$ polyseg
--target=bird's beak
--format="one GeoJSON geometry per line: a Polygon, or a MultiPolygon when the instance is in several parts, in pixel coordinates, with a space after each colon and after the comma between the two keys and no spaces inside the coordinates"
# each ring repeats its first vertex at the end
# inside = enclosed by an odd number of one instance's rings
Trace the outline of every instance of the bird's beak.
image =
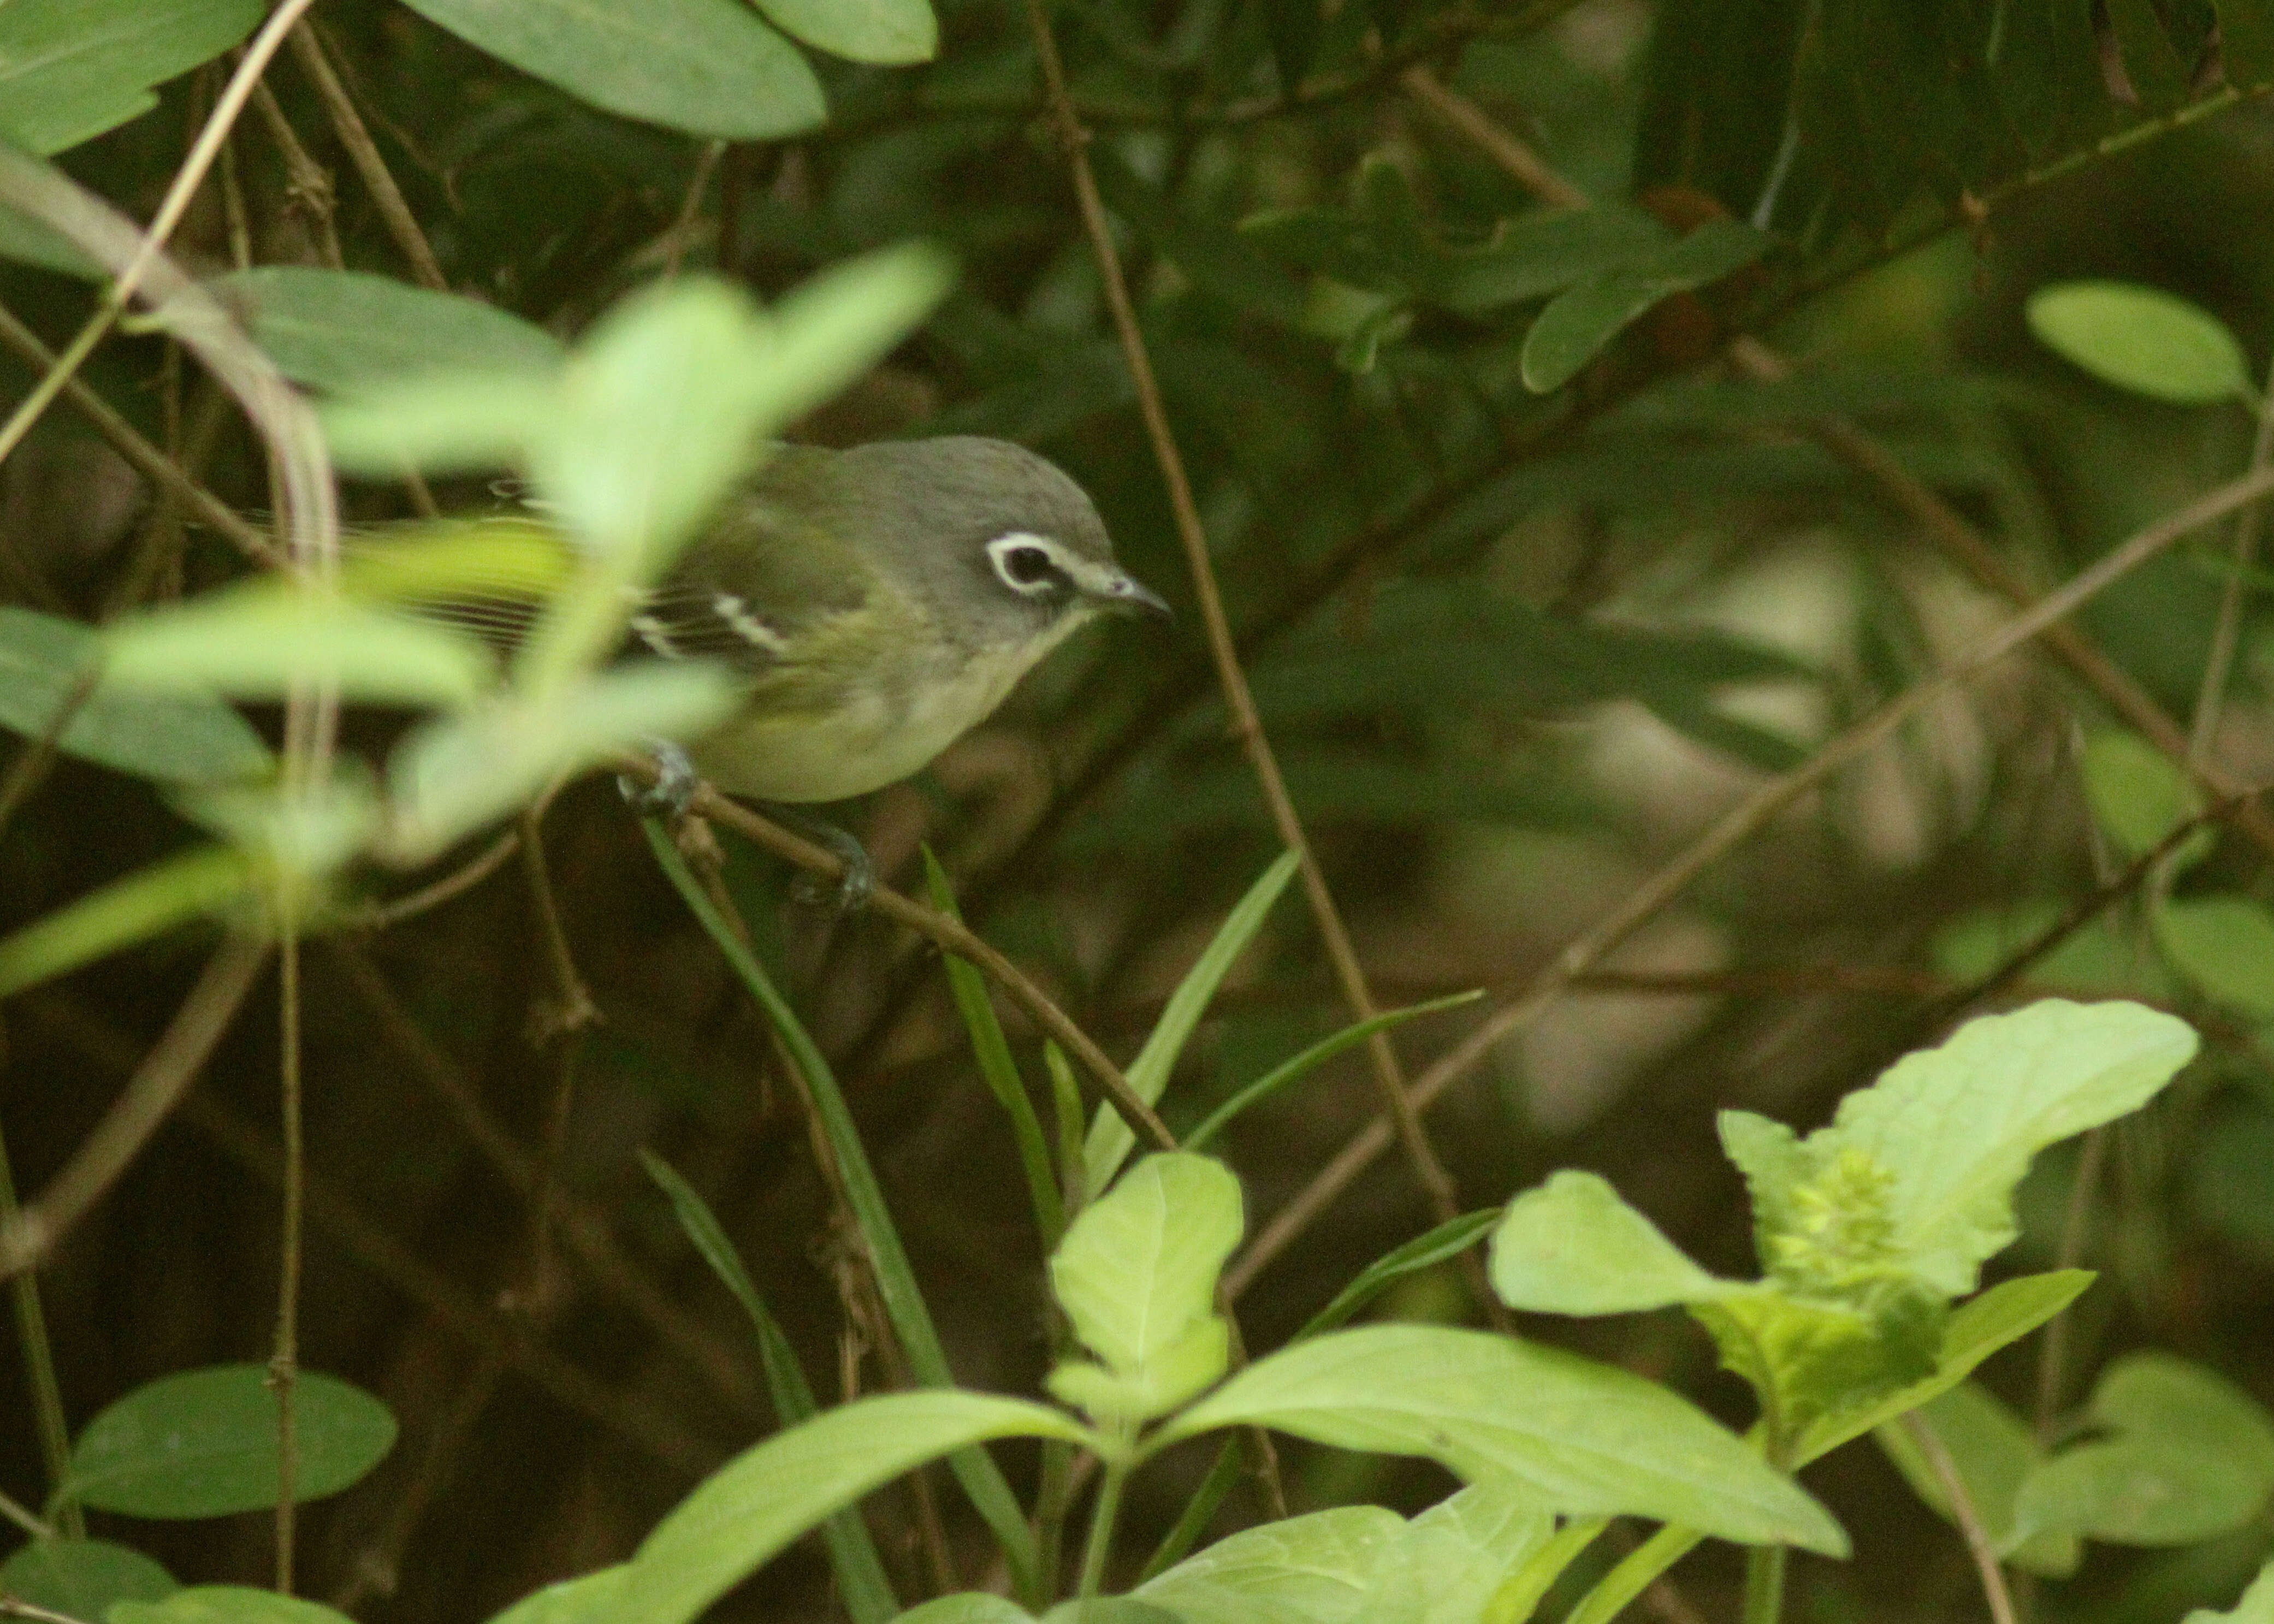
{"type": "Polygon", "coordinates": [[[1118,568],[1113,570],[1088,593],[1100,607],[1110,613],[1129,615],[1145,613],[1165,619],[1174,618],[1171,605],[1162,597],[1118,568]]]}

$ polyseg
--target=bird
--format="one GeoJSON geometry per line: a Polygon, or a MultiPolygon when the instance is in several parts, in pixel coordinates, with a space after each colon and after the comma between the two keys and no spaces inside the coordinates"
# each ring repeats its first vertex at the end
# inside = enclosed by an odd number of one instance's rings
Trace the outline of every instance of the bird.
{"type": "MultiPolygon", "coordinates": [[[[776,446],[629,616],[628,647],[666,660],[722,660],[743,684],[739,707],[711,732],[657,749],[663,779],[642,806],[684,805],[696,774],[726,793],[786,808],[848,800],[912,776],[993,711],[1025,674],[1077,628],[1103,614],[1170,614],[1169,604],[1121,566],[1094,502],[1072,477],[1038,454],[1005,440],[946,435],[832,448],[776,446]]],[[[870,883],[864,853],[842,832],[799,815],[791,819],[824,838],[847,863],[839,905],[856,906],[870,883]]]]}

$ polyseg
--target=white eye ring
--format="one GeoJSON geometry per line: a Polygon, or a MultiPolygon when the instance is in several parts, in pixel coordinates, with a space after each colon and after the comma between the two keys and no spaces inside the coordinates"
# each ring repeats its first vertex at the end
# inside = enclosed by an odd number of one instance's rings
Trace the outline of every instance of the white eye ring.
{"type": "Polygon", "coordinates": [[[1024,597],[1035,598],[1047,597],[1065,583],[1067,574],[1058,548],[1046,538],[1024,532],[1013,532],[989,541],[985,550],[996,574],[1005,585],[1024,597]]]}

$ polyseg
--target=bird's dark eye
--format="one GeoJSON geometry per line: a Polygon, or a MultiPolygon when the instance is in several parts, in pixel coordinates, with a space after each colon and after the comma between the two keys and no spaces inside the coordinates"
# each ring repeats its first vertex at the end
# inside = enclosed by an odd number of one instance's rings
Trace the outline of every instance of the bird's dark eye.
{"type": "Polygon", "coordinates": [[[1003,556],[1003,568],[1009,579],[1016,585],[1031,586],[1047,580],[1053,572],[1052,560],[1044,550],[1037,546],[1023,545],[1007,550],[1003,556]]]}

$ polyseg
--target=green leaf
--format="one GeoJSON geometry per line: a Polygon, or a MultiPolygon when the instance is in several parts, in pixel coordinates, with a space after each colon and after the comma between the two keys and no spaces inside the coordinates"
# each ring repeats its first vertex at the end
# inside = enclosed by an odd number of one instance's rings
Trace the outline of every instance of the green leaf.
{"type": "MultiPolygon", "coordinates": [[[[2130,731],[2108,728],[2089,737],[2082,753],[2082,769],[2087,796],[2097,821],[2126,857],[2135,859],[2154,848],[2181,823],[2201,814],[2203,803],[2195,787],[2168,756],[2130,731]]],[[[2206,827],[2188,838],[2173,854],[2174,871],[2182,871],[2206,855],[2216,840],[2216,832],[2206,827]]]]}
{"type": "Polygon", "coordinates": [[[949,1452],[1004,1437],[1034,1437],[1087,1444],[1091,1435],[1063,1413],[1023,1401],[937,1389],[872,1397],[840,1406],[746,1450],[701,1484],[644,1539],[619,1587],[599,1598],[605,1605],[579,1618],[603,1624],[688,1624],[732,1587],[829,1515],[907,1470],[949,1452]]]}
{"type": "Polygon", "coordinates": [[[1034,1616],[1004,1598],[981,1591],[944,1596],[921,1605],[899,1615],[893,1624],[1035,1624],[1034,1616]]]}
{"type": "Polygon", "coordinates": [[[733,675],[717,665],[641,662],[603,672],[538,696],[504,694],[485,705],[422,726],[398,745],[388,764],[388,785],[394,816],[388,847],[395,860],[413,863],[429,859],[487,823],[524,804],[555,777],[587,767],[650,738],[694,738],[730,714],[742,690],[733,675]]]}
{"type": "Polygon", "coordinates": [[[1516,1624],[1530,1613],[1500,1607],[1500,1591],[1556,1534],[1555,1520],[1526,1489],[1503,1480],[1488,1480],[1466,1487],[1410,1520],[1393,1550],[1376,1561],[1374,1590],[1358,1616],[1366,1624],[1516,1624]]]}
{"type": "Polygon", "coordinates": [[[612,1619],[614,1603],[627,1579],[630,1564],[617,1564],[535,1590],[491,1619],[490,1624],[598,1624],[612,1619]]]}
{"type": "Polygon", "coordinates": [[[404,373],[466,371],[546,373],[558,365],[565,353],[560,342],[543,329],[491,304],[365,273],[292,266],[267,266],[223,275],[207,283],[288,379],[313,388],[342,392],[404,373]]]}
{"type": "Polygon", "coordinates": [[[1501,1209],[1487,1209],[1454,1218],[1382,1256],[1349,1282],[1297,1333],[1298,1340],[1343,1324],[1395,1282],[1457,1256],[1495,1228],[1501,1220],[1501,1209]]]}
{"type": "Polygon", "coordinates": [[[1777,1447],[1784,1447],[1825,1415],[1930,1377],[1934,1370],[1946,1311],[1943,1301],[1913,1281],[1846,1301],[1806,1296],[1768,1284],[1690,1305],[1690,1312],[1713,1335],[1723,1365],[1749,1382],[1759,1396],[1777,1447]]]}
{"type": "Polygon", "coordinates": [[[17,1549],[0,1567],[0,1594],[79,1620],[101,1620],[113,1602],[147,1602],[160,1600],[181,1588],[169,1573],[153,1559],[128,1547],[99,1539],[61,1539],[34,1542],[17,1549]]]}
{"type": "Polygon", "coordinates": [[[1743,1283],[1718,1279],[1693,1262],[1596,1173],[1566,1169],[1511,1199],[1491,1243],[1490,1272],[1495,1290],[1511,1308],[1580,1315],[1626,1312],[1704,1301],[1751,1289],[1743,1283]]]}
{"type": "Polygon", "coordinates": [[[332,460],[343,472],[397,479],[406,466],[435,475],[492,471],[520,463],[526,447],[548,432],[557,406],[553,381],[525,373],[451,373],[443,375],[412,375],[365,387],[350,397],[326,402],[319,412],[332,460]]]}
{"type": "Polygon", "coordinates": [[[779,29],[816,49],[854,61],[882,64],[906,64],[932,60],[938,49],[937,26],[928,0],[754,0],[759,9],[779,29]]]}
{"type": "MultiPolygon", "coordinates": [[[[128,692],[98,682],[79,704],[56,742],[63,752],[131,775],[168,783],[214,783],[263,777],[272,771],[275,761],[258,733],[237,711],[211,695],[128,692]]],[[[13,605],[0,605],[0,724],[28,738],[46,737],[56,716],[99,669],[102,634],[79,623],[13,605]]]]}
{"type": "Polygon", "coordinates": [[[62,151],[136,117],[157,105],[151,88],[208,60],[244,40],[260,21],[267,8],[258,0],[11,0],[0,10],[0,127],[13,142],[41,156],[62,151]]]}
{"type": "Polygon", "coordinates": [[[1041,1624],[1181,1624],[1177,1614],[1126,1596],[1068,1599],[1050,1608],[1043,1616],[1041,1624]]]}
{"type": "Polygon", "coordinates": [[[1668,1389],[1623,1371],[1496,1334],[1397,1324],[1330,1333],[1278,1351],[1238,1374],[1209,1397],[1170,1420],[1156,1437],[1162,1443],[1223,1426],[1258,1424],[1339,1447],[1427,1456],[1466,1477],[1513,1476],[1558,1512],[1581,1515],[1631,1514],[1686,1523],[1740,1543],[1787,1543],[1844,1555],[1847,1538],[1821,1507],[1738,1440],[1668,1389]]]}
{"type": "Polygon", "coordinates": [[[1245,1110],[1279,1092],[1333,1057],[1368,1040],[1373,1034],[1419,1017],[1467,1004],[1485,996],[1481,989],[1452,995],[1381,1014],[1349,1026],[1314,1044],[1238,1090],[1185,1137],[1181,1148],[1193,1151],[1201,1150],[1245,1110]]]}
{"type": "MultiPolygon", "coordinates": [[[[1292,851],[1284,853],[1250,887],[1172,994],[1142,1049],[1126,1071],[1129,1085],[1149,1104],[1158,1100],[1185,1045],[1232,966],[1259,932],[1269,911],[1297,871],[1299,857],[1292,851]]],[[[1135,1143],[1133,1135],[1110,1106],[1100,1106],[1085,1143],[1087,1188],[1093,1193],[1104,1191],[1135,1143]]]]}
{"type": "MultiPolygon", "coordinates": [[[[2043,1577],[2067,1578],[2077,1567],[2082,1553],[2074,1537],[2047,1532],[2032,1538],[2017,1538],[2014,1515],[2016,1491],[2044,1455],[2026,1422],[1980,1385],[1968,1380],[1954,1387],[1914,1411],[1944,1446],[1996,1551],[2014,1565],[2043,1577]]],[[[1956,1521],[1940,1479],[1906,1426],[1890,1422],[1875,1429],[1875,1439],[1923,1500],[1947,1521],[1956,1521]]]]}
{"type": "Polygon", "coordinates": [[[1671,295],[1711,284],[1767,252],[1776,239],[1730,219],[1715,217],[1647,260],[1598,274],[1575,285],[1551,300],[1527,332],[1519,358],[1523,382],[1533,393],[1548,394],[1564,385],[1630,324],[1671,295]]]}
{"type": "MultiPolygon", "coordinates": [[[[1106,1195],[1081,1211],[1050,1261],[1051,1286],[1078,1338],[1119,1381],[1115,1391],[1090,1377],[1073,1376],[1083,1396],[1077,1401],[1094,1416],[1142,1421],[1166,1412],[1223,1375],[1228,1356],[1227,1328],[1213,1311],[1216,1280],[1244,1228],[1239,1183],[1220,1162],[1185,1152],[1143,1157],[1106,1195]]],[[[1052,1391],[1069,1399],[1062,1370],[1052,1376],[1052,1391]]]]}
{"type": "Polygon", "coordinates": [[[1646,264],[1677,241],[1664,224],[1644,210],[1611,206],[1540,212],[1504,223],[1487,247],[1450,254],[1431,282],[1428,293],[1435,301],[1464,314],[1475,316],[1554,294],[1582,280],[1646,264]]]}
{"type": "Polygon", "coordinates": [[[353,1624],[345,1615],[321,1605],[265,1590],[226,1585],[207,1585],[178,1590],[157,1602],[125,1601],[115,1605],[105,1616],[105,1624],[353,1624]]]}
{"type": "Polygon", "coordinates": [[[2239,342],[2219,320],[2184,298],[2151,288],[2115,282],[2073,282],[2044,288],[2030,297],[2025,308],[2029,327],[2040,341],[2083,370],[2118,387],[2177,404],[2206,404],[2232,399],[2249,402],[2256,398],[2248,366],[2239,342]]]}
{"type": "MultiPolygon", "coordinates": [[[[1939,1047],[1905,1056],[1873,1084],[1844,1098],[1832,1124],[1789,1145],[1772,1164],[1759,1147],[1739,1159],[1752,1189],[1764,1265],[1780,1280],[1825,1278],[1901,1267],[1950,1297],[1974,1290],[1981,1263],[2014,1238],[2012,1192],[2037,1150],[2143,1105],[2195,1054],[2195,1032],[2177,1019],[2124,1001],[2082,1004],[2049,998],[2014,1012],[1969,1020],[1939,1047]]],[[[1723,1114],[1725,1145],[1735,1127],[1760,1131],[1760,1146],[1784,1131],[1738,1112],[1723,1114]]]]}
{"type": "Polygon", "coordinates": [[[252,890],[256,872],[247,855],[231,847],[206,846],[177,853],[119,879],[0,940],[0,998],[10,996],[223,907],[252,890]]]}
{"type": "Polygon", "coordinates": [[[1186,1624],[1359,1624],[1384,1560],[1397,1553],[1407,1529],[1402,1518],[1379,1507],[1353,1505],[1274,1522],[1233,1534],[1137,1588],[1132,1596],[1159,1605],[1186,1624]]]}
{"type": "MultiPolygon", "coordinates": [[[[158,1380],[136,1389],[102,1411],[86,1426],[75,1444],[57,1500],[136,1516],[174,1519],[217,1516],[274,1507],[278,1496],[277,1402],[265,1365],[247,1364],[208,1367],[158,1380]]],[[[297,1451],[294,1498],[305,1502],[341,1492],[367,1474],[392,1449],[397,1427],[386,1405],[352,1385],[317,1372],[302,1372],[295,1385],[297,1451]]]]}
{"type": "Polygon", "coordinates": [[[2210,998],[2261,1021],[2274,1017],[2274,914],[2256,899],[2239,894],[2168,900],[2154,911],[2153,922],[2157,942],[2166,959],[2187,981],[2210,998]]]}
{"type": "Polygon", "coordinates": [[[827,111],[819,85],[800,53],[737,0],[643,0],[636,5],[590,4],[567,0],[409,0],[411,9],[470,43],[605,110],[696,134],[729,140],[772,140],[812,129],[824,123],[827,111]]]}
{"type": "Polygon", "coordinates": [[[2233,1609],[2222,1613],[2202,1608],[2193,1609],[2186,1616],[2182,1624],[2274,1624],[2274,1562],[2269,1562],[2259,1573],[2233,1609]]]}
{"type": "Polygon", "coordinates": [[[2207,1369],[2164,1353],[2130,1354],[2107,1367],[2097,1382],[2085,1414],[2105,1435],[2063,1450],[2029,1475],[2016,1495],[2014,1524],[2021,1533],[2074,1533],[2095,1539],[2146,1545],[2187,1545],[2242,1528],[2261,1517],[2274,1490],[2274,1421],[2249,1395],[2207,1369]]]}
{"type": "MultiPolygon", "coordinates": [[[[730,1238],[711,1208],[691,1184],[659,1157],[643,1147],[639,1152],[643,1166],[668,1199],[682,1232],[752,1320],[779,1423],[787,1428],[811,1418],[819,1410],[786,1336],[767,1309],[730,1238]]],[[[900,1612],[898,1601],[866,1524],[855,1507],[832,1514],[822,1529],[843,1602],[857,1624],[882,1624],[900,1612]]]]}
{"type": "Polygon", "coordinates": [[[254,697],[281,699],[296,686],[329,685],[343,697],[379,703],[459,705],[469,703],[494,679],[494,662],[478,641],[441,628],[355,605],[337,597],[264,582],[212,593],[115,622],[102,634],[105,680],[121,688],[215,690],[254,697]]]}
{"type": "Polygon", "coordinates": [[[1881,1393],[1826,1411],[1802,1432],[1793,1458],[1801,1466],[1948,1390],[1993,1353],[2030,1332],[2066,1308],[2095,1278],[2090,1271],[2068,1269],[2002,1282],[1954,1309],[1944,1326],[1934,1374],[1892,1394],[1881,1393]]]}

